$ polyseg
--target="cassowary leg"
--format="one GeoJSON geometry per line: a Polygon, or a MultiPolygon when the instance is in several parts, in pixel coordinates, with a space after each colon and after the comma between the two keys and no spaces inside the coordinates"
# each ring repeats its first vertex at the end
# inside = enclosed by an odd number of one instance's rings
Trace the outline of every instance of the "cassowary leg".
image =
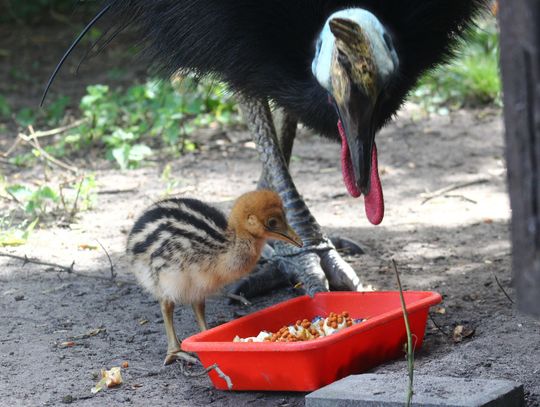
{"type": "MultiPolygon", "coordinates": [[[[289,223],[302,238],[305,246],[299,250],[289,245],[278,243],[274,245],[275,252],[271,260],[277,264],[283,275],[292,279],[297,278],[302,284],[307,293],[312,294],[321,291],[326,291],[330,288],[344,290],[356,290],[361,288],[358,277],[352,268],[339,255],[329,239],[323,234],[320,226],[310,212],[307,206],[299,194],[289,173],[284,149],[288,148],[287,153],[289,157],[295,132],[291,132],[281,139],[289,144],[281,145],[276,133],[268,103],[244,98],[240,98],[241,106],[246,120],[258,149],[263,165],[263,173],[262,182],[266,181],[282,198],[286,210],[289,223]]],[[[241,281],[233,290],[251,296],[242,287],[241,281]]]]}

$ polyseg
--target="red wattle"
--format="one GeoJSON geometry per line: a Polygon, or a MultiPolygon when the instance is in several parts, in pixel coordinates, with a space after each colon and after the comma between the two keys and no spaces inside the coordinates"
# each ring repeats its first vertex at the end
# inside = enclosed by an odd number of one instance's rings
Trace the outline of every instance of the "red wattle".
{"type": "MultiPolygon", "coordinates": [[[[377,145],[373,144],[370,178],[370,191],[368,195],[364,197],[365,211],[367,218],[372,224],[377,225],[382,222],[384,215],[384,199],[378,171],[377,145]]],[[[342,172],[344,183],[350,195],[355,198],[360,196],[361,192],[356,185],[353,168],[348,145],[343,127],[340,119],[337,124],[342,141],[341,156],[342,172]]]]}
{"type": "Polygon", "coordinates": [[[341,147],[341,160],[343,180],[347,190],[352,197],[356,198],[360,196],[361,194],[355,183],[354,172],[352,165],[348,144],[345,136],[345,132],[342,125],[341,120],[338,120],[338,126],[339,132],[342,140],[341,147]]]}

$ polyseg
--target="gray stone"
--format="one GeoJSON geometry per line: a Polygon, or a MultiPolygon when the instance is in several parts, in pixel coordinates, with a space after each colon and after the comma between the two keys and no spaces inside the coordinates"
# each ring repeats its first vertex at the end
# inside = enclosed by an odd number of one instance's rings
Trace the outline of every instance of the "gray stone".
{"type": "MultiPolygon", "coordinates": [[[[414,376],[414,395],[412,405],[418,407],[481,407],[485,406],[494,407],[524,407],[524,394],[522,385],[508,380],[495,380],[473,379],[451,377],[419,376],[414,376]]],[[[306,396],[306,407],[346,407],[350,406],[381,407],[404,407],[408,382],[407,374],[364,374],[350,376],[333,383],[306,396]]]]}

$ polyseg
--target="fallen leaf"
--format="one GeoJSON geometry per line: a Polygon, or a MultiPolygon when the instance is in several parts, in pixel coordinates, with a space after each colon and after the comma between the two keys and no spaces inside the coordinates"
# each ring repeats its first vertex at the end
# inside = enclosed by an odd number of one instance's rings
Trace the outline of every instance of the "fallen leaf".
{"type": "Polygon", "coordinates": [[[140,384],[134,384],[130,387],[133,389],[137,389],[142,387],[144,385],[140,384]]]}
{"type": "Polygon", "coordinates": [[[128,361],[124,361],[123,363],[122,361],[121,367],[123,368],[127,368],[129,367],[129,363],[128,361]]]}
{"type": "Polygon", "coordinates": [[[121,367],[114,367],[109,370],[101,369],[101,378],[99,382],[91,389],[92,395],[97,393],[105,388],[112,388],[117,386],[123,383],[121,372],[121,367]]]}
{"type": "Polygon", "coordinates": [[[106,331],[106,328],[104,328],[100,327],[92,330],[84,334],[71,337],[71,339],[84,339],[95,336],[101,333],[106,331]]]}
{"type": "Polygon", "coordinates": [[[147,319],[142,319],[139,321],[139,325],[143,325],[149,322],[147,319]]]}
{"type": "Polygon", "coordinates": [[[57,346],[60,348],[67,348],[71,347],[76,346],[76,343],[73,341],[66,341],[61,343],[57,346]]]}
{"type": "Polygon", "coordinates": [[[455,343],[457,343],[461,342],[465,339],[473,336],[475,332],[475,328],[471,328],[461,325],[457,325],[454,330],[453,333],[453,339],[455,343]]]}
{"type": "Polygon", "coordinates": [[[83,250],[97,250],[98,248],[98,246],[86,244],[79,244],[78,247],[78,249],[83,250]]]}
{"type": "Polygon", "coordinates": [[[437,307],[435,311],[437,314],[441,314],[442,315],[446,314],[446,309],[443,307],[437,307]]]}

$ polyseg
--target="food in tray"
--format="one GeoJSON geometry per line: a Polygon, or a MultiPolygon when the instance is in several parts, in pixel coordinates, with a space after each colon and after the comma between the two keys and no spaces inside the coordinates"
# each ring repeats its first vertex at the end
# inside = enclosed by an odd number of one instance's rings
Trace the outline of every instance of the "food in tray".
{"type": "Polygon", "coordinates": [[[233,339],[233,342],[295,342],[311,340],[331,335],[342,330],[364,321],[364,319],[354,319],[350,317],[348,312],[345,311],[339,314],[332,312],[325,318],[317,316],[310,321],[306,319],[297,321],[293,324],[288,326],[284,326],[276,332],[261,331],[257,336],[244,338],[237,336],[233,339]]]}

